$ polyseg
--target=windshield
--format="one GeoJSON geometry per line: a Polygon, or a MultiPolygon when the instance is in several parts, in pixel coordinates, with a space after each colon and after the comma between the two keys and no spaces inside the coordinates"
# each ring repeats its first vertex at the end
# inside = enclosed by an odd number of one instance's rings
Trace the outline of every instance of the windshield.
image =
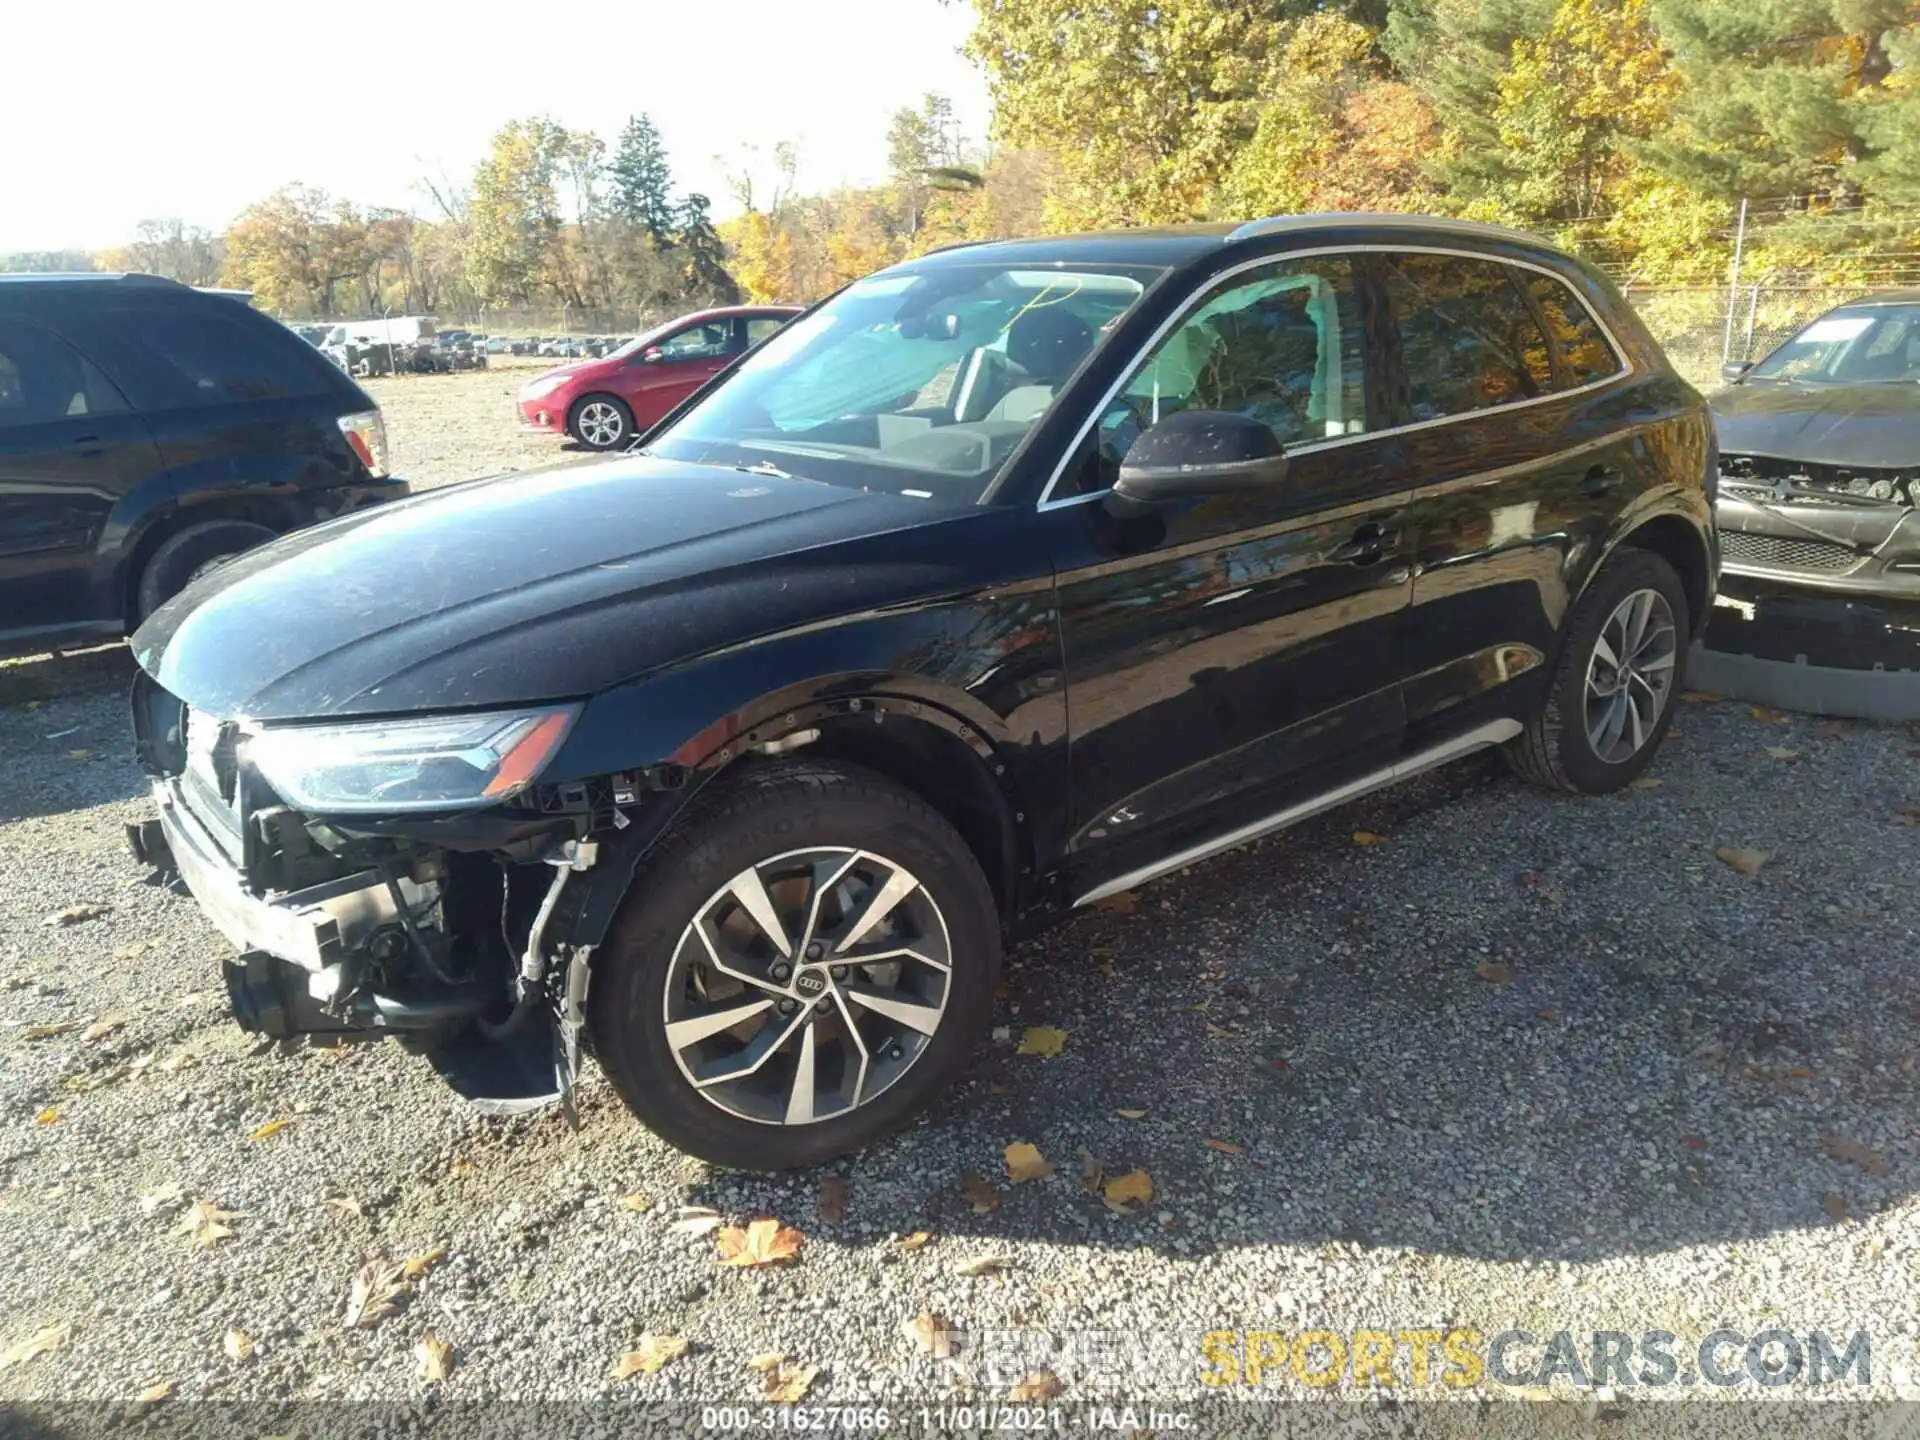
{"type": "Polygon", "coordinates": [[[1920,305],[1877,305],[1841,308],[1813,322],[1758,364],[1749,374],[1750,379],[1843,383],[1920,381],[1920,305]]]}
{"type": "Polygon", "coordinates": [[[792,323],[751,354],[728,381],[648,446],[649,453],[682,460],[792,475],[838,485],[965,501],[976,499],[1069,380],[1161,271],[1139,267],[1031,268],[981,263],[947,264],[921,272],[885,272],[853,285],[809,316],[792,323]]]}

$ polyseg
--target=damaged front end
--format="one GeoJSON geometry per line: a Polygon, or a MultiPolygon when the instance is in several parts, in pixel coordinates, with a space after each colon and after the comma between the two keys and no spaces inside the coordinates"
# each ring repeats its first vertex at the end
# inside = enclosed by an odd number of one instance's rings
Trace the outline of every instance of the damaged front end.
{"type": "Polygon", "coordinates": [[[1725,574],[1858,596],[1920,599],[1920,466],[1894,468],[1811,463],[1763,455],[1723,454],[1716,514],[1725,574]]]}
{"type": "Polygon", "coordinates": [[[597,782],[543,788],[532,781],[573,718],[569,708],[343,727],[258,727],[195,713],[143,673],[134,684],[134,725],[137,750],[151,777],[158,818],[128,828],[134,856],[184,885],[239,953],[224,966],[233,1016],[243,1028],[270,1037],[328,1044],[392,1036],[428,1058],[458,1092],[487,1109],[509,1111],[569,1100],[581,1050],[588,959],[633,862],[624,855],[640,839],[625,811],[657,777],[617,776],[597,782]],[[600,884],[602,855],[615,861],[600,884]]]}

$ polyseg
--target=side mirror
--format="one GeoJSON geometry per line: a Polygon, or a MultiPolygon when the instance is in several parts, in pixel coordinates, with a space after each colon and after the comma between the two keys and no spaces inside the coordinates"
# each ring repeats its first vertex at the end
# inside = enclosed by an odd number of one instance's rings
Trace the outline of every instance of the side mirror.
{"type": "Polygon", "coordinates": [[[1721,368],[1721,378],[1729,384],[1739,383],[1753,367],[1753,362],[1748,361],[1736,362],[1724,362],[1721,368]]]}
{"type": "Polygon", "coordinates": [[[640,359],[642,363],[648,364],[661,363],[665,358],[665,353],[659,346],[649,346],[640,353],[640,359]]]}
{"type": "Polygon", "coordinates": [[[1123,501],[1142,507],[1184,498],[1270,488],[1285,477],[1288,461],[1272,429],[1256,419],[1231,412],[1185,411],[1168,416],[1142,434],[1131,447],[1121,465],[1113,494],[1123,501]]]}

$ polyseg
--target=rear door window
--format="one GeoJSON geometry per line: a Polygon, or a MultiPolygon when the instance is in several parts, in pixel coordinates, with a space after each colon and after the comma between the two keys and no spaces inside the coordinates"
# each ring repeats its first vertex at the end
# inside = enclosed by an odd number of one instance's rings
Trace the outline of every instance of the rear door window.
{"type": "Polygon", "coordinates": [[[1488,260],[1437,254],[1403,254],[1384,257],[1385,291],[1400,344],[1399,407],[1404,423],[1428,422],[1536,398],[1553,391],[1553,375],[1547,339],[1504,265],[1488,260]]]}
{"type": "Polygon", "coordinates": [[[733,347],[731,321],[722,319],[697,324],[666,338],[658,346],[668,361],[681,361],[720,358],[728,354],[733,347]]]}
{"type": "Polygon", "coordinates": [[[1556,348],[1559,364],[1557,389],[1567,390],[1594,384],[1621,372],[1625,365],[1586,306],[1563,282],[1537,271],[1518,271],[1515,276],[1523,283],[1545,321],[1556,348]]]}
{"type": "Polygon", "coordinates": [[[0,427],[26,426],[127,410],[126,401],[104,375],[88,360],[55,335],[30,322],[0,319],[0,427]]]}
{"type": "Polygon", "coordinates": [[[747,343],[749,347],[756,346],[776,333],[787,323],[787,317],[751,317],[746,320],[747,343]]]}
{"type": "Polygon", "coordinates": [[[117,310],[103,319],[121,341],[160,361],[179,382],[175,404],[214,405],[324,394],[329,386],[319,358],[288,334],[279,333],[243,314],[225,315],[211,305],[183,305],[117,310]]]}

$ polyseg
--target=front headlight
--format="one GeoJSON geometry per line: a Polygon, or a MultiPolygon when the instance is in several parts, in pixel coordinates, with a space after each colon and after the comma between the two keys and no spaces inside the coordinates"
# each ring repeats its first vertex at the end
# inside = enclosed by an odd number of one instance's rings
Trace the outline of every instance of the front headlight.
{"type": "Polygon", "coordinates": [[[263,728],[245,742],[245,757],[286,802],[301,810],[323,813],[362,813],[468,809],[494,804],[526,789],[556,750],[578,713],[578,706],[332,725],[294,725],[263,728]]]}
{"type": "Polygon", "coordinates": [[[560,388],[565,382],[566,376],[550,376],[529,381],[520,391],[522,400],[537,400],[560,388]]]}

